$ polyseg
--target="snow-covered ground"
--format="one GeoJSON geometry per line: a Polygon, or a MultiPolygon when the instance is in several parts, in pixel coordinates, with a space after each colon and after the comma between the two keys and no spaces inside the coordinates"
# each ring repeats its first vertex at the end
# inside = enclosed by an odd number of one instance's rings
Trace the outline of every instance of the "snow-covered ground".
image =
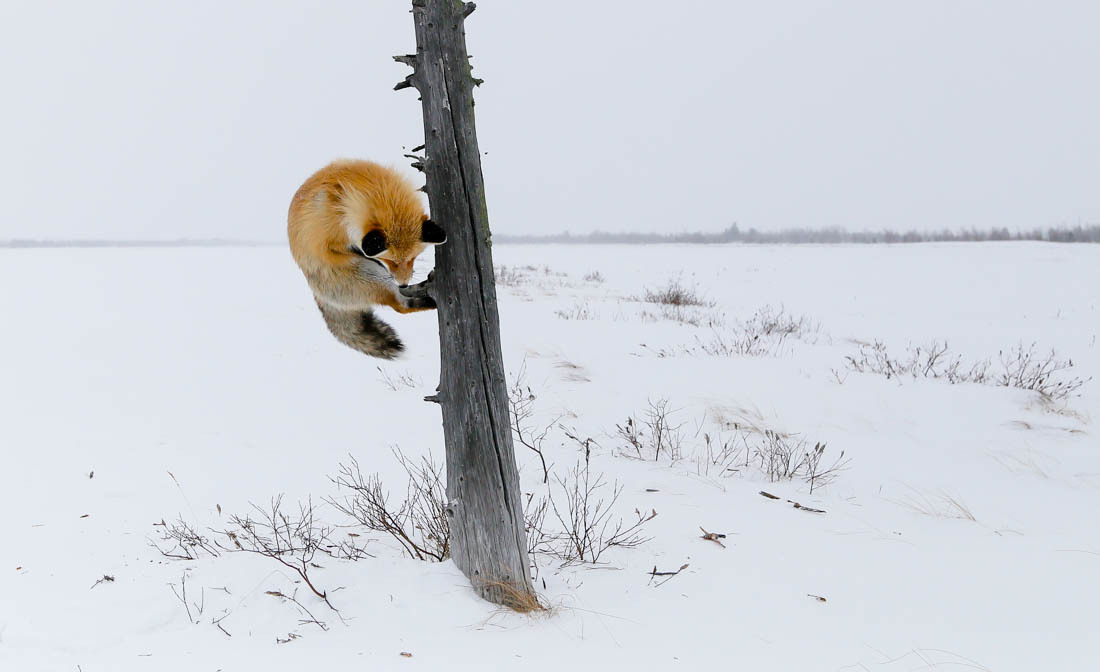
{"type": "MultiPolygon", "coordinates": [[[[1095,670],[1100,632],[1100,447],[1092,420],[1100,416],[1100,246],[1009,243],[854,247],[496,246],[505,365],[533,388],[536,425],[561,417],[544,444],[554,471],[564,475],[584,452],[563,431],[593,439],[592,470],[623,486],[615,515],[655,510],[640,548],[608,550],[598,566],[568,566],[539,557],[539,589],[552,610],[532,617],[505,612],[477,599],[453,564],[411,561],[391,539],[358,529],[374,557],[355,562],[319,557],[310,577],[330,595],[337,616],[273,559],[235,552],[191,561],[166,559],[149,544],[176,518],[214,530],[281,492],[289,508],[311,496],[326,523],[349,522],[322,500],[338,493],[329,478],[351,454],[400,500],[406,485],[391,448],[443,457],[439,408],[420,399],[434,389],[438,370],[435,316],[383,314],[410,346],[404,360],[381,364],[332,340],[285,248],[0,250],[0,412],[2,543],[0,578],[0,671],[75,670],[560,669],[962,670],[1095,670]],[[844,359],[878,339],[896,356],[936,338],[969,361],[991,358],[1022,342],[1074,360],[1065,378],[1099,376],[1065,404],[1043,405],[1033,391],[849,372],[844,359]],[[755,467],[724,473],[703,461],[704,435],[760,440],[748,426],[826,443],[825,460],[851,460],[832,483],[811,492],[803,480],[771,482],[755,467]],[[764,356],[710,355],[701,350],[766,305],[820,325],[772,345],[764,356]],[[682,435],[681,459],[635,460],[615,428],[665,398],[682,435]],[[673,278],[703,294],[711,306],[677,312],[633,300],[673,278]],[[305,622],[301,607],[268,591],[292,595],[328,628],[305,622]],[[700,528],[725,534],[724,547],[701,538],[700,528]],[[378,367],[392,380],[405,375],[414,383],[390,389],[378,367]],[[688,564],[673,578],[647,575],[688,564]],[[186,582],[189,608],[172,593],[186,582]]],[[[525,492],[543,493],[538,456],[516,445],[525,492]]]]}

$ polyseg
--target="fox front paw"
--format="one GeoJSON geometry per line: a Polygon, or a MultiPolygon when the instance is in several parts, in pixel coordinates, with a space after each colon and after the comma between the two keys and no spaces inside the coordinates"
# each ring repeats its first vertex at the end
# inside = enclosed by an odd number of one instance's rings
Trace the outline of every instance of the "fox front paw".
{"type": "Polygon", "coordinates": [[[409,286],[399,288],[399,292],[405,300],[406,305],[409,309],[416,310],[426,310],[436,308],[436,303],[429,293],[434,286],[434,270],[425,281],[409,286]]]}
{"type": "Polygon", "coordinates": [[[420,297],[408,298],[407,303],[408,307],[413,310],[428,310],[435,309],[437,305],[434,299],[429,296],[425,295],[420,297]]]}
{"type": "Polygon", "coordinates": [[[428,297],[430,289],[434,287],[434,271],[429,274],[427,279],[419,283],[412,285],[398,288],[401,295],[410,299],[416,299],[428,297]]]}

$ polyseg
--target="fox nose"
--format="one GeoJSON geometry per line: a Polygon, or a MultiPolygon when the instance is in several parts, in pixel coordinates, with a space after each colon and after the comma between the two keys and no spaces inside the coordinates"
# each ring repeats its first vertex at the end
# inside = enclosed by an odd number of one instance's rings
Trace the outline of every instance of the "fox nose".
{"type": "Polygon", "coordinates": [[[408,284],[406,283],[402,284],[400,284],[398,285],[399,289],[404,289],[408,287],[408,284]]]}

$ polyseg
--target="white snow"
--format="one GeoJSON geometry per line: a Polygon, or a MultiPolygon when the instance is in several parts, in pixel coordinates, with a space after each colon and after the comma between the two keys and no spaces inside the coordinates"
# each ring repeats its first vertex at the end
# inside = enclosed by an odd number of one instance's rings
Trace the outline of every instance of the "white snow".
{"type": "MultiPolygon", "coordinates": [[[[0,579],[0,670],[522,669],[981,670],[1084,670],[1095,666],[1100,624],[1100,447],[1092,421],[1100,409],[1100,379],[1086,384],[1059,414],[1022,389],[846,373],[844,363],[861,342],[884,341],[893,351],[939,338],[971,361],[1023,342],[1072,358],[1077,377],[1100,374],[1100,246],[1005,243],[851,247],[495,246],[496,264],[519,270],[519,281],[499,288],[505,367],[515,373],[524,364],[542,422],[566,413],[561,423],[596,441],[592,467],[625,486],[616,512],[657,510],[641,548],[610,550],[599,567],[539,564],[539,586],[550,613],[518,616],[478,600],[454,565],[410,561],[391,540],[370,533],[372,558],[355,562],[320,559],[310,576],[329,591],[337,616],[272,559],[236,553],[193,561],[168,560],[149,545],[164,518],[221,529],[229,516],[284,492],[287,504],[337,493],[328,478],[351,453],[398,498],[405,486],[390,447],[443,457],[439,408],[420,399],[433,391],[438,372],[435,314],[381,314],[407,342],[409,355],[393,364],[367,359],[332,340],[285,248],[0,249],[0,441],[5,457],[0,486],[4,525],[0,579]],[[693,458],[723,418],[798,434],[852,460],[833,483],[811,495],[802,481],[770,483],[756,470],[725,477],[704,473],[693,458]],[[630,300],[675,276],[716,304],[692,313],[724,317],[727,326],[767,305],[820,322],[820,331],[787,342],[771,357],[725,357],[683,352],[714,330],[651,317],[660,307],[630,300]],[[685,433],[682,460],[649,462],[623,458],[614,425],[666,397],[685,433]],[[265,591],[295,594],[329,630],[305,623],[298,607],[265,591]],[[185,574],[193,613],[195,625],[170,588],[185,574]],[[419,383],[394,392],[382,382],[378,367],[419,383]],[[658,587],[646,572],[672,569],[689,567],[658,587]],[[700,527],[727,534],[724,548],[700,538],[700,527]],[[962,503],[975,520],[957,518],[946,497],[962,503]],[[827,512],[816,514],[794,509],[787,498],[827,512]],[[562,319],[555,311],[586,313],[592,319],[562,319]],[[597,269],[606,282],[582,280],[597,269]]],[[[546,444],[556,471],[571,468],[581,451],[556,428],[546,444]]],[[[533,453],[516,446],[525,492],[541,492],[541,470],[533,453]]],[[[338,512],[323,504],[326,522],[346,524],[338,512]]]]}

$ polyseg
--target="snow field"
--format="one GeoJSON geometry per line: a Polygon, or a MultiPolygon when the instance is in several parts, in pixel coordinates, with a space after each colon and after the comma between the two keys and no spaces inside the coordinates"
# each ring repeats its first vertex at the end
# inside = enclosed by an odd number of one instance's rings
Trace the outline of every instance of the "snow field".
{"type": "MultiPolygon", "coordinates": [[[[8,459],[0,478],[0,502],[6,514],[0,589],[0,670],[285,669],[317,664],[368,669],[479,669],[519,664],[532,670],[700,667],[721,664],[778,670],[1089,669],[1095,656],[1100,576],[1100,449],[1092,422],[1100,406],[1097,380],[1052,409],[1027,390],[849,372],[844,358],[877,339],[897,355],[936,339],[972,362],[1024,342],[1074,360],[1068,377],[1098,374],[1100,248],[1088,245],[993,243],[895,246],[496,246],[505,367],[532,388],[535,426],[556,421],[543,445],[554,472],[564,475],[584,453],[564,431],[592,440],[592,472],[622,486],[615,517],[656,510],[637,549],[610,549],[596,567],[537,557],[539,586],[552,611],[533,617],[506,613],[478,600],[452,564],[411,561],[391,539],[357,529],[374,557],[354,562],[324,558],[310,576],[328,589],[339,616],[304,589],[297,576],[269,558],[237,553],[188,561],[167,559],[150,546],[164,518],[216,529],[281,492],[289,509],[311,496],[326,524],[349,523],[322,500],[338,493],[329,478],[351,454],[400,500],[405,478],[390,449],[443,459],[438,407],[424,402],[438,376],[435,315],[380,313],[407,342],[408,356],[394,363],[367,359],[332,340],[285,248],[0,249],[0,314],[6,315],[0,369],[0,442],[8,459]],[[844,452],[848,468],[811,494],[803,480],[772,482],[756,467],[723,474],[702,464],[703,436],[737,438],[749,426],[825,443],[827,463],[844,452]],[[635,460],[615,428],[664,398],[681,433],[681,459],[635,460]],[[700,346],[732,336],[764,306],[805,321],[808,328],[755,356],[709,355],[700,346]],[[675,309],[635,300],[675,279],[708,305],[675,309]],[[700,527],[727,535],[722,546],[700,538],[700,527]],[[689,567],[660,585],[648,572],[673,570],[689,567]],[[190,610],[175,596],[186,576],[190,610]],[[304,623],[303,607],[326,626],[304,623]],[[826,513],[795,509],[787,499],[826,513]]],[[[544,493],[538,456],[516,444],[524,492],[544,493]]]]}

